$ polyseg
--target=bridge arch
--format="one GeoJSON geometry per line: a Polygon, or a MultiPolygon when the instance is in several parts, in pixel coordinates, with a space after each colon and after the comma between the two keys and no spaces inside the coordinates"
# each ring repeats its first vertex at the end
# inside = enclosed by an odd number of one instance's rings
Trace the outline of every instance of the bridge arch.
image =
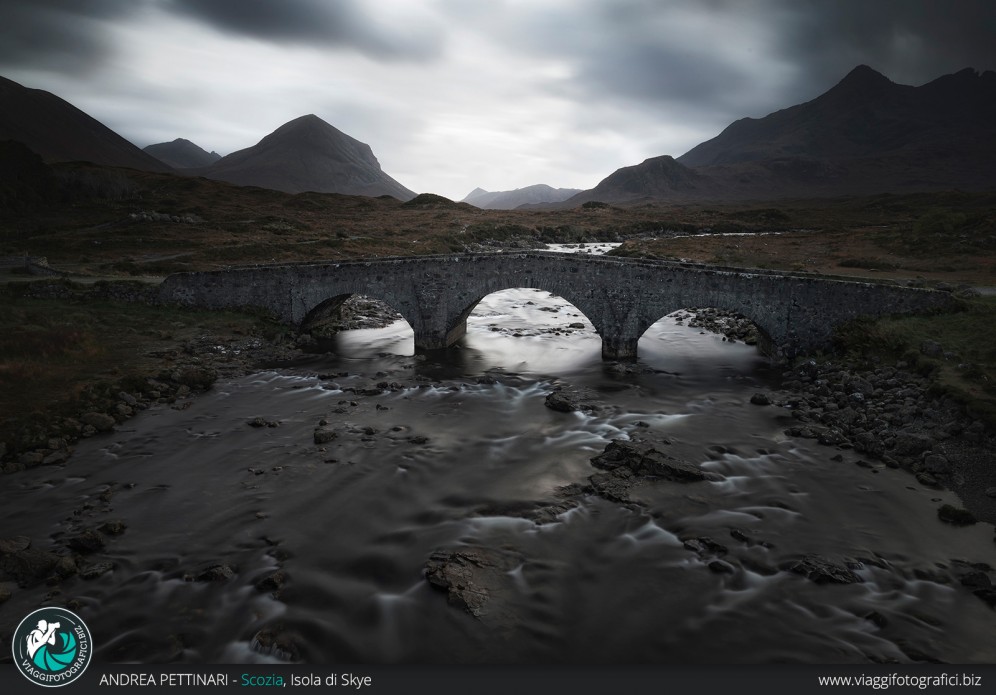
{"type": "Polygon", "coordinates": [[[334,320],[339,317],[341,308],[349,298],[353,296],[352,292],[331,297],[321,302],[309,311],[300,323],[299,330],[307,332],[326,324],[334,320]]]}
{"type": "Polygon", "coordinates": [[[387,300],[359,292],[350,292],[332,296],[320,302],[306,314],[298,326],[300,332],[313,332],[330,323],[334,323],[342,319],[342,309],[351,299],[372,300],[385,306],[398,315],[412,328],[411,321],[387,300]]]}
{"type": "MultiPolygon", "coordinates": [[[[716,322],[729,324],[731,321],[742,320],[748,321],[753,327],[756,332],[756,348],[763,353],[768,354],[772,351],[773,345],[772,339],[767,329],[755,319],[740,312],[722,307],[694,307],[684,306],[667,313],[648,325],[640,334],[640,339],[645,338],[653,327],[665,319],[671,318],[678,314],[687,313],[701,319],[709,316],[708,311],[717,310],[722,313],[716,322]]],[[[723,333],[726,337],[730,337],[728,332],[720,330],[716,330],[712,332],[723,333]]],[[[735,338],[744,338],[739,335],[735,338]]]]}
{"type": "Polygon", "coordinates": [[[452,309],[447,318],[446,325],[446,333],[449,345],[465,335],[467,330],[467,320],[483,299],[496,293],[523,288],[544,291],[569,303],[593,326],[597,334],[602,337],[597,306],[592,304],[590,297],[576,291],[571,287],[555,281],[537,281],[518,282],[514,279],[495,278],[483,287],[477,287],[473,293],[461,295],[452,305],[452,309]]]}
{"type": "Polygon", "coordinates": [[[676,298],[663,305],[657,307],[639,317],[638,325],[639,337],[643,336],[649,328],[660,320],[682,310],[703,309],[717,309],[751,321],[757,327],[760,337],[767,346],[771,343],[773,331],[777,333],[779,327],[772,320],[771,313],[756,308],[734,300],[714,301],[706,304],[683,302],[680,298],[676,298]]]}
{"type": "Polygon", "coordinates": [[[559,325],[553,321],[545,321],[541,318],[535,321],[532,325],[569,330],[575,330],[568,327],[573,323],[584,323],[586,328],[595,326],[582,309],[565,297],[544,288],[525,288],[513,287],[488,293],[477,299],[461,313],[460,321],[468,321],[482,302],[497,295],[518,290],[527,290],[537,293],[544,293],[546,297],[538,294],[529,299],[524,299],[522,302],[539,306],[538,311],[550,311],[548,315],[551,319],[555,316],[562,320],[563,325],[559,325]],[[554,312],[542,305],[548,302],[556,303],[558,299],[569,308],[568,314],[564,315],[559,312],[554,312]]]}

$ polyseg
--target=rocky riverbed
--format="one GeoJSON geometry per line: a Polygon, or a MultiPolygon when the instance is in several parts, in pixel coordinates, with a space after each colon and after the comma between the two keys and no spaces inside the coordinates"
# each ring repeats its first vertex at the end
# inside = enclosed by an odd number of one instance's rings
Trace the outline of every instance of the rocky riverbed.
{"type": "MultiPolygon", "coordinates": [[[[947,487],[956,490],[980,518],[992,523],[996,522],[996,442],[982,422],[967,415],[962,405],[949,397],[931,397],[929,379],[909,371],[906,364],[885,365],[874,363],[808,359],[783,374],[780,394],[757,394],[753,403],[778,405],[790,411],[796,423],[785,430],[788,435],[818,440],[822,445],[843,450],[852,449],[866,457],[859,465],[881,465],[909,470],[920,484],[936,488],[947,487]]],[[[963,514],[959,517],[969,524],[974,515],[963,514]]]]}
{"type": "Polygon", "coordinates": [[[478,315],[474,342],[444,360],[391,356],[371,341],[361,351],[338,339],[334,355],[317,355],[311,338],[286,338],[274,342],[206,336],[163,354],[164,368],[110,406],[52,424],[63,440],[7,458],[6,537],[0,544],[0,598],[16,613],[39,600],[59,601],[85,613],[101,634],[131,635],[101,648],[106,660],[478,660],[495,648],[503,659],[692,660],[987,661],[996,653],[990,625],[994,574],[992,435],[950,401],[930,397],[927,381],[902,366],[815,359],[758,371],[747,347],[752,326],[713,310],[684,311],[660,336],[699,340],[678,358],[645,350],[638,364],[600,364],[596,338],[561,300],[525,293],[478,315]],[[159,637],[118,623],[111,613],[143,617],[164,627],[159,637]],[[615,621],[620,644],[597,649],[586,641],[615,621]],[[210,616],[220,633],[210,634],[167,607],[210,616]],[[56,514],[44,522],[16,515],[43,500],[56,514]],[[563,323],[540,329],[507,321],[517,312],[530,321],[546,315],[563,323]],[[494,365],[484,346],[512,345],[494,365]],[[426,630],[436,637],[420,644],[407,638],[426,630]],[[713,360],[705,373],[692,371],[702,359],[713,360]],[[533,360],[515,369],[510,356],[533,360]],[[209,490],[211,505],[194,504],[209,490]]]}
{"type": "MultiPolygon", "coordinates": [[[[832,452],[827,458],[842,465],[856,465],[875,473],[884,467],[907,470],[921,486],[955,489],[975,512],[948,503],[937,508],[938,521],[955,526],[975,525],[981,519],[996,524],[996,440],[981,422],[968,416],[961,405],[950,398],[934,398],[929,395],[929,380],[910,371],[903,361],[888,367],[875,362],[804,359],[782,372],[778,389],[752,394],[751,405],[785,408],[794,422],[783,431],[786,436],[815,440],[832,452]],[[845,464],[842,452],[854,450],[864,457],[845,464]]],[[[587,483],[559,487],[550,503],[500,512],[541,523],[553,523],[590,495],[647,512],[632,491],[662,483],[691,483],[718,478],[703,467],[671,455],[672,441],[652,434],[649,429],[632,433],[629,439],[612,441],[590,462],[599,471],[589,476],[587,483]]],[[[425,564],[426,581],[447,593],[449,602],[490,623],[506,618],[507,611],[488,603],[500,603],[511,588],[510,570],[524,562],[521,554],[513,548],[461,547],[437,550],[425,564]]],[[[921,575],[971,593],[991,608],[996,608],[996,571],[990,563],[955,560],[949,565],[922,570],[921,575]]],[[[758,344],[758,329],[749,320],[715,308],[696,308],[676,313],[675,322],[722,335],[724,341],[758,344]]],[[[817,555],[809,555],[780,567],[819,584],[852,584],[864,581],[852,570],[877,561],[864,558],[841,561],[817,555]]],[[[680,537],[683,547],[698,554],[713,573],[733,574],[745,568],[729,555],[729,542],[708,537],[680,537]]],[[[563,386],[546,397],[546,407],[563,412],[592,411],[601,407],[573,389],[563,386]]],[[[734,544],[765,544],[741,530],[730,529],[734,544]]],[[[747,564],[748,568],[770,576],[777,569],[747,564]]],[[[881,614],[868,614],[871,622],[887,622],[881,614]]],[[[913,654],[915,660],[933,660],[924,654],[913,654]]]]}

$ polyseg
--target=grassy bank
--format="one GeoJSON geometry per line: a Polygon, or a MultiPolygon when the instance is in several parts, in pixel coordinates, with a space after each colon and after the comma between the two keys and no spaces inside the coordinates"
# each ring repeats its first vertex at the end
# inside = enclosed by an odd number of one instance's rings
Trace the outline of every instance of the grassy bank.
{"type": "Polygon", "coordinates": [[[221,345],[282,330],[263,318],[242,313],[196,311],[116,301],[85,301],[81,298],[57,299],[33,299],[23,296],[23,288],[10,284],[0,289],[0,320],[6,329],[0,333],[0,441],[8,442],[13,452],[43,443],[52,432],[49,423],[90,410],[104,412],[121,391],[139,393],[149,390],[146,380],[179,363],[192,361],[183,346],[210,336],[221,345]]]}
{"type": "Polygon", "coordinates": [[[984,421],[991,428],[996,427],[996,296],[961,301],[962,311],[925,316],[892,317],[874,321],[856,321],[838,332],[838,345],[842,351],[863,356],[876,356],[889,361],[903,360],[912,368],[931,377],[932,391],[937,395],[948,395],[963,403],[970,414],[984,421]]]}

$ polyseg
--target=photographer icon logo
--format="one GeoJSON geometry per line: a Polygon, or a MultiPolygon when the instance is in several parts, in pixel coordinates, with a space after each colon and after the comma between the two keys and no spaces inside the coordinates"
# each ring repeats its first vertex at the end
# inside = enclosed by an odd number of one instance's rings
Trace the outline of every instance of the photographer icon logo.
{"type": "Polygon", "coordinates": [[[91,660],[92,652],[92,641],[89,629],[77,615],[63,608],[49,607],[36,610],[24,618],[15,631],[12,641],[12,647],[14,662],[20,672],[32,682],[45,687],[56,687],[66,685],[80,677],[91,660]]]}

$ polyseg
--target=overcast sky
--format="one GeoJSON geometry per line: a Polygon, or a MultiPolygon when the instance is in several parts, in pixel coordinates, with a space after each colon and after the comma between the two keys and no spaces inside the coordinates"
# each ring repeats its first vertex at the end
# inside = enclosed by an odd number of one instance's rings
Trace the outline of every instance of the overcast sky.
{"type": "Polygon", "coordinates": [[[61,96],[141,147],[182,136],[223,155],[253,144],[285,122],[311,112],[371,147],[385,171],[410,189],[460,199],[476,186],[501,191],[538,183],[588,189],[616,169],[662,154],[678,156],[743,116],[757,117],[820,95],[858,64],[866,63],[896,82],[918,85],[963,68],[996,69],[996,3],[992,0],[309,0],[2,0],[0,7],[0,75],[61,96]]]}

